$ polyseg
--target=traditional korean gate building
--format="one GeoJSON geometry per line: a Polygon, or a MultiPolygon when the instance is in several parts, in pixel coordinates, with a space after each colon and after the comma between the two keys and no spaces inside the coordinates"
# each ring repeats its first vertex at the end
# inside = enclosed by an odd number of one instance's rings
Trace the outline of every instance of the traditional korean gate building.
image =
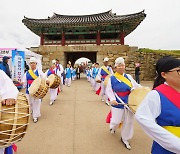
{"type": "Polygon", "coordinates": [[[52,59],[58,58],[64,66],[70,60],[73,64],[78,58],[85,57],[89,59],[93,62],[98,62],[102,65],[103,58],[108,56],[112,65],[115,59],[119,56],[123,56],[127,59],[127,51],[131,51],[135,50],[134,48],[129,46],[130,45],[125,45],[125,37],[135,30],[138,25],[145,19],[146,15],[143,11],[137,13],[125,15],[117,15],[110,10],[110,11],[105,12],[97,14],[85,15],[76,16],[66,15],[62,15],[54,13],[53,17],[49,17],[46,19],[34,19],[25,17],[22,21],[25,25],[29,29],[40,37],[40,45],[36,51],[43,55],[43,68],[45,69],[49,67],[49,64],[52,59]]]}

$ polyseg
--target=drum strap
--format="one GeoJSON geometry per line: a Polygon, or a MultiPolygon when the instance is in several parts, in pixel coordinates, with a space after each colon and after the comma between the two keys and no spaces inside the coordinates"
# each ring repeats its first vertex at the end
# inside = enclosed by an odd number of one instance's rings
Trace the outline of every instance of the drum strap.
{"type": "Polygon", "coordinates": [[[29,73],[32,78],[35,79],[38,77],[32,70],[28,70],[29,73]]]}
{"type": "Polygon", "coordinates": [[[102,66],[101,69],[103,69],[109,76],[110,73],[108,69],[104,66],[102,66]]]}
{"type": "Polygon", "coordinates": [[[125,77],[117,72],[113,75],[116,77],[116,78],[123,82],[131,88],[132,88],[132,83],[125,77]]]}

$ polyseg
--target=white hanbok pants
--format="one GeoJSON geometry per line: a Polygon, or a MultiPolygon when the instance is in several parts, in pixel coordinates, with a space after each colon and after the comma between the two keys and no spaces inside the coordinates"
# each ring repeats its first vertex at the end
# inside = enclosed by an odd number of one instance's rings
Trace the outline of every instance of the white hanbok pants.
{"type": "Polygon", "coordinates": [[[52,102],[56,100],[57,96],[58,88],[54,89],[50,88],[50,102],[52,102]]]}
{"type": "Polygon", "coordinates": [[[106,87],[104,85],[104,81],[102,81],[101,84],[101,92],[102,100],[105,96],[105,100],[108,101],[108,97],[106,93],[106,87]]]}
{"type": "Polygon", "coordinates": [[[115,131],[118,127],[121,122],[123,122],[122,125],[121,136],[123,140],[127,141],[132,138],[134,129],[134,114],[132,112],[125,108],[123,109],[112,107],[111,106],[112,117],[110,121],[110,129],[114,130],[115,131]]]}
{"type": "Polygon", "coordinates": [[[26,96],[30,105],[30,108],[33,113],[32,114],[33,118],[37,118],[41,116],[40,112],[41,100],[42,99],[39,99],[35,98],[28,94],[26,94],[26,96]]]}
{"type": "Polygon", "coordinates": [[[90,79],[91,86],[93,86],[93,78],[91,76],[90,79]]]}
{"type": "Polygon", "coordinates": [[[0,154],[4,154],[4,150],[6,150],[4,148],[0,148],[0,154]]]}
{"type": "Polygon", "coordinates": [[[69,86],[71,85],[71,78],[66,78],[66,85],[69,86]]]}
{"type": "Polygon", "coordinates": [[[90,76],[87,76],[88,83],[90,80],[90,76]]]}
{"type": "Polygon", "coordinates": [[[75,80],[76,76],[74,76],[76,75],[72,76],[72,80],[75,80]]]}
{"type": "Polygon", "coordinates": [[[61,82],[59,87],[62,92],[63,89],[63,76],[61,76],[61,82]]]}
{"type": "Polygon", "coordinates": [[[96,82],[94,78],[92,78],[92,86],[95,91],[95,86],[96,82]]]}

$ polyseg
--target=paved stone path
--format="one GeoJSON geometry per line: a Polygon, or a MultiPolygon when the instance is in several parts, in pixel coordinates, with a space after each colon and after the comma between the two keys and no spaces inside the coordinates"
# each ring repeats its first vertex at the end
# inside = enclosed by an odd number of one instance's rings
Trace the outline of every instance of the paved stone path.
{"type": "MultiPolygon", "coordinates": [[[[41,108],[41,112],[42,116],[39,119],[38,123],[34,124],[32,118],[26,135],[21,142],[18,143],[18,154],[127,154],[145,154],[150,153],[151,145],[151,140],[141,129],[135,121],[135,126],[134,135],[130,142],[132,147],[132,150],[127,150],[124,146],[120,141],[120,132],[119,128],[115,134],[110,134],[109,129],[109,125],[105,123],[106,116],[111,108],[106,105],[100,101],[100,97],[96,95],[92,88],[85,78],[79,80],[73,81],[71,87],[64,86],[63,92],[59,94],[57,99],[53,105],[49,107],[49,93],[44,99],[41,108]]],[[[152,86],[152,82],[143,82],[142,85],[152,86]]]]}

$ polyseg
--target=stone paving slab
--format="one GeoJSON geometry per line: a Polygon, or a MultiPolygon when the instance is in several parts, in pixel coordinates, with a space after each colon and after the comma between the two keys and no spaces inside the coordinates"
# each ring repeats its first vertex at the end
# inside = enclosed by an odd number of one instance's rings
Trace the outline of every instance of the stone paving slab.
{"type": "MultiPolygon", "coordinates": [[[[105,119],[110,109],[105,103],[100,101],[100,97],[96,95],[89,83],[88,83],[85,78],[80,80],[72,81],[72,87],[63,86],[63,92],[59,94],[57,99],[53,105],[49,107],[49,93],[44,99],[41,108],[41,113],[42,115],[37,124],[35,124],[31,121],[26,135],[21,142],[18,143],[18,154],[121,154],[141,154],[150,153],[151,145],[151,140],[141,129],[135,121],[135,126],[134,135],[130,142],[132,146],[132,150],[127,150],[124,146],[120,141],[120,129],[113,135],[109,133],[109,125],[105,123],[105,119]]],[[[152,82],[142,82],[142,85],[148,86],[152,87],[152,82]]]]}

